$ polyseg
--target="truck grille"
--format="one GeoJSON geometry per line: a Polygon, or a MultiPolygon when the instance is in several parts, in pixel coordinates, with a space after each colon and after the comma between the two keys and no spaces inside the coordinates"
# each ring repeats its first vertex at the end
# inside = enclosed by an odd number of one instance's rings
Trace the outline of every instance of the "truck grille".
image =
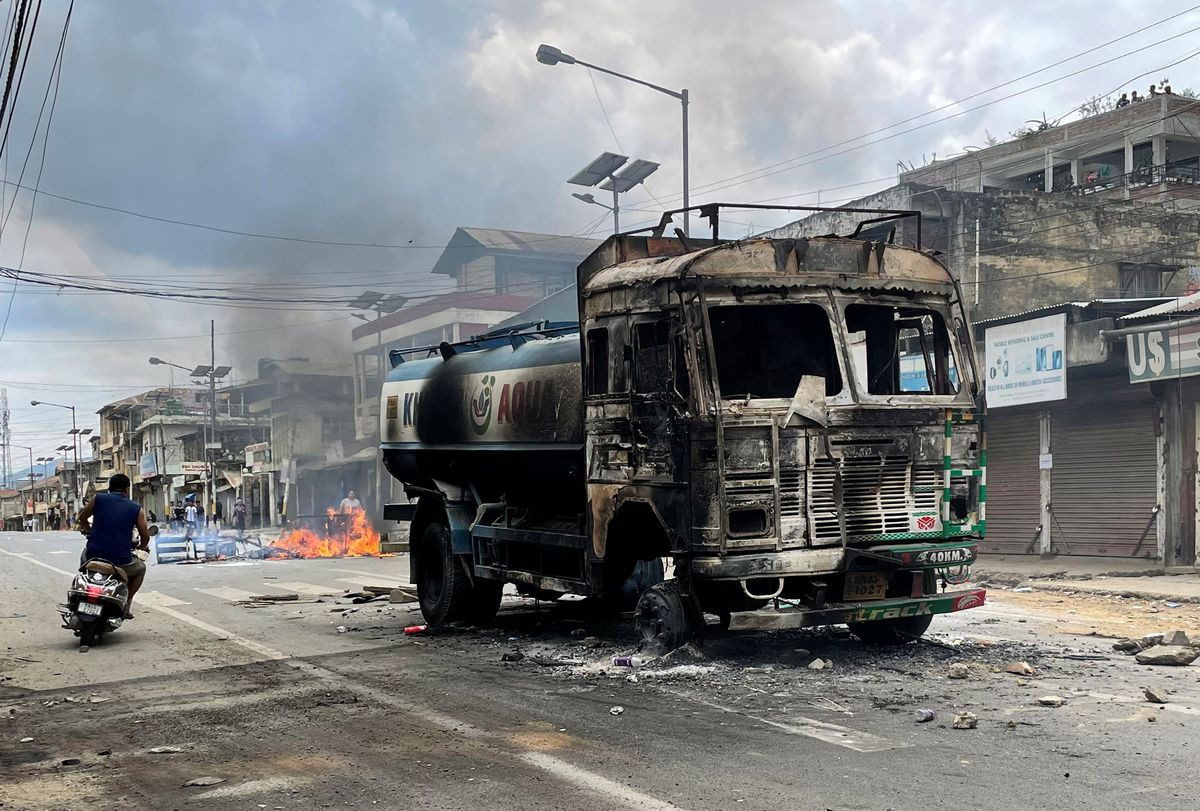
{"type": "MultiPolygon", "coordinates": [[[[906,455],[868,458],[850,458],[842,460],[843,500],[848,541],[855,542],[878,540],[882,536],[909,532],[913,513],[936,513],[939,506],[939,470],[935,468],[914,469],[906,455]]],[[[833,463],[828,460],[818,460],[808,469],[808,490],[811,495],[812,545],[827,545],[842,542],[834,493],[835,471],[833,463]]]]}

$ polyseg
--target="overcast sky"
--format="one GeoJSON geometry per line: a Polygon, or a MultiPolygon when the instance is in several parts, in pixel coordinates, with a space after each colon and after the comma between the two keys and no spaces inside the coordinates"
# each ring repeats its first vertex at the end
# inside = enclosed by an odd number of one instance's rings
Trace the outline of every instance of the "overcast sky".
{"type": "MultiPolygon", "coordinates": [[[[816,152],[975,94],[1185,10],[1191,4],[1152,2],[743,2],[496,1],[280,0],[187,2],[88,0],[75,7],[39,188],[49,193],[150,215],[235,230],[331,241],[398,244],[399,248],[333,247],[233,235],[164,223],[38,195],[6,196],[0,265],[119,283],[131,290],[203,284],[218,293],[256,283],[260,289],[339,297],[366,288],[422,295],[438,288],[428,270],[458,224],[603,236],[603,210],[574,201],[564,180],[604,149],[660,162],[658,174],[625,197],[629,210],[679,205],[679,106],[669,97],[574,66],[543,67],[532,56],[540,42],[550,42],[576,57],[691,93],[693,202],[788,198],[802,205],[849,199],[889,185],[899,161],[915,163],[983,144],[987,133],[1003,136],[1029,119],[1062,117],[1089,97],[1170,76],[1176,88],[1200,86],[1199,59],[1161,71],[1197,48],[1196,33],[1121,56],[1200,25],[1198,10],[965,103],[838,148],[866,145],[838,156],[816,152]],[[734,177],[789,160],[773,174],[723,189],[734,177]],[[948,120],[939,119],[1013,93],[1018,96],[948,120]]],[[[0,354],[0,380],[12,407],[14,440],[44,454],[65,441],[69,413],[28,404],[32,397],[77,405],[87,425],[101,404],[169,380],[146,360],[152,353],[188,366],[208,360],[208,320],[216,320],[218,363],[233,362],[238,379],[254,375],[254,358],[302,355],[325,360],[344,359],[352,322],[341,305],[286,311],[173,303],[127,295],[73,293],[19,284],[0,354]]],[[[43,144],[32,136],[67,7],[67,0],[45,0],[2,171],[14,183],[29,152],[22,185],[35,185],[43,144]]],[[[778,217],[744,213],[734,218],[743,233],[785,222],[778,217]]],[[[13,284],[0,280],[0,321],[12,295],[13,284]]],[[[623,226],[654,216],[630,210],[623,226]]]]}

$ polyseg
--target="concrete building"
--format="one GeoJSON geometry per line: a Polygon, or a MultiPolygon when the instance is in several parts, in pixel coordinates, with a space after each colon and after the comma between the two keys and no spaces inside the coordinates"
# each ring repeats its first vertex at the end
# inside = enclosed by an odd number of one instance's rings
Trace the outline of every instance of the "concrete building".
{"type": "MultiPolygon", "coordinates": [[[[391,350],[436,346],[442,342],[464,341],[514,317],[548,297],[560,302],[574,283],[577,266],[600,242],[596,240],[508,230],[458,227],[431,272],[454,283],[452,291],[407,305],[390,314],[382,315],[355,327],[352,333],[354,360],[354,411],[356,440],[371,449],[378,446],[379,400],[382,379],[389,367],[388,354],[391,350]]],[[[361,501],[378,521],[382,516],[382,504],[404,496],[377,460],[377,453],[364,472],[369,483],[358,490],[361,501]]]]}
{"type": "Polygon", "coordinates": [[[309,515],[323,515],[326,507],[339,503],[346,490],[363,488],[371,478],[359,468],[370,465],[376,453],[355,440],[353,378],[348,364],[296,358],[281,360],[260,359],[257,379],[221,390],[223,395],[243,401],[247,416],[263,420],[266,430],[262,440],[242,446],[244,462],[237,492],[247,503],[252,523],[279,524],[281,514],[293,521],[309,515]]]}
{"type": "Polygon", "coordinates": [[[4,531],[21,531],[24,525],[25,501],[20,490],[12,489],[0,489],[0,528],[4,531]]]}

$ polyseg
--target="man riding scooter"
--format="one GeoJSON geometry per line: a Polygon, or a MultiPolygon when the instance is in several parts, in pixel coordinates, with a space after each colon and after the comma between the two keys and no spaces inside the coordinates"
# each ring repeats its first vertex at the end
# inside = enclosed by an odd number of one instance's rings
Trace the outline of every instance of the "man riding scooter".
{"type": "Polygon", "coordinates": [[[146,514],[140,505],[129,498],[131,483],[127,475],[117,473],[109,479],[108,491],[98,493],[79,513],[80,530],[89,537],[81,558],[81,567],[88,559],[100,558],[124,570],[128,581],[128,599],[124,617],[131,620],[133,599],[143,582],[146,571],[146,564],[133,554],[131,547],[132,533],[136,529],[139,536],[138,549],[149,551],[150,532],[146,514]]]}

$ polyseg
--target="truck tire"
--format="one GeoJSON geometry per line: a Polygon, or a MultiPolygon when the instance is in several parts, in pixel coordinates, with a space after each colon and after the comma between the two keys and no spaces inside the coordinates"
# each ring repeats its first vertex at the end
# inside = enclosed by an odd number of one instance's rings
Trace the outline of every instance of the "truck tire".
{"type": "Polygon", "coordinates": [[[692,634],[691,615],[687,601],[677,583],[673,580],[657,583],[643,593],[637,603],[636,616],[636,625],[641,642],[640,649],[652,655],[662,655],[681,646],[689,640],[692,634]]]}
{"type": "Polygon", "coordinates": [[[916,616],[857,623],[848,623],[849,630],[864,643],[879,645],[903,645],[917,640],[929,629],[933,616],[916,616]]]}
{"type": "Polygon", "coordinates": [[[467,617],[472,603],[471,584],[464,569],[451,551],[450,532],[449,526],[443,520],[435,520],[424,527],[420,534],[416,551],[417,587],[418,599],[422,614],[428,624],[435,626],[446,624],[467,617]]]}

